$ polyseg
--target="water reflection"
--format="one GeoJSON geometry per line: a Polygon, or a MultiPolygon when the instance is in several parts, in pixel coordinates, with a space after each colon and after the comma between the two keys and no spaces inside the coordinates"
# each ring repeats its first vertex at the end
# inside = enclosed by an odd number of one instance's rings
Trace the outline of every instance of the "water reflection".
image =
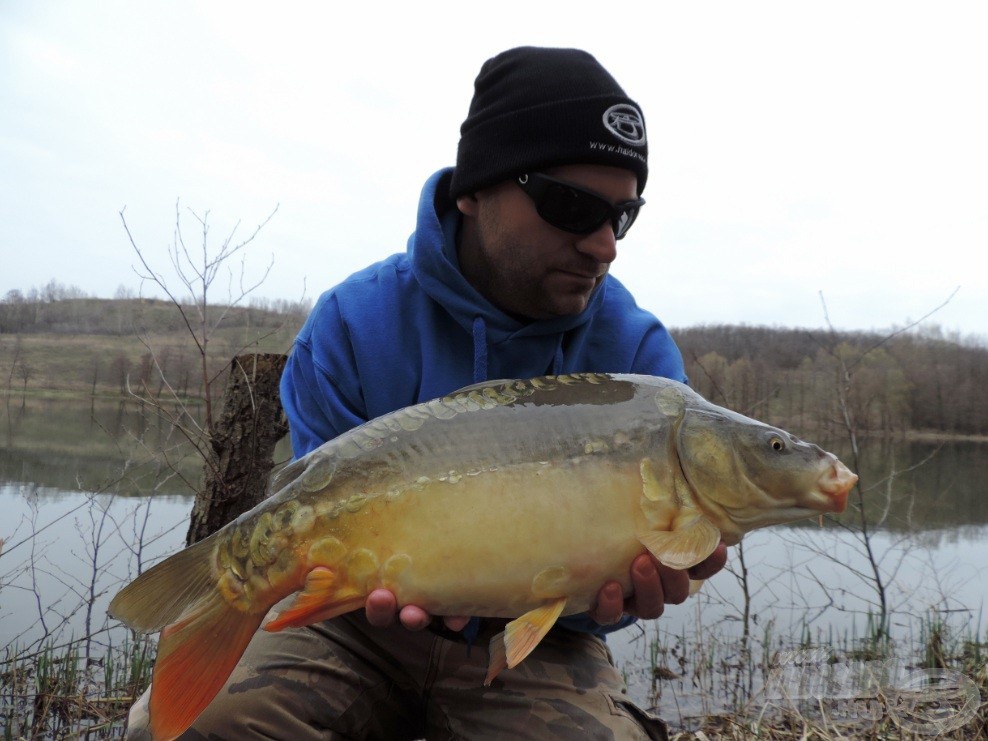
{"type": "MultiPolygon", "coordinates": [[[[3,417],[4,443],[0,450],[0,481],[23,481],[60,489],[110,491],[126,495],[145,495],[153,492],[177,495],[193,493],[187,482],[198,482],[201,461],[179,431],[147,405],[134,401],[31,400],[0,406],[3,417]]],[[[858,472],[863,487],[865,514],[870,527],[899,532],[962,530],[988,524],[988,498],[983,494],[988,474],[988,444],[968,441],[933,442],[874,439],[864,440],[856,467],[845,440],[819,441],[858,472]]],[[[858,518],[856,493],[852,493],[850,509],[838,521],[853,526],[858,518]]],[[[282,444],[275,459],[282,460],[289,458],[288,445],[282,444]]],[[[812,521],[796,524],[800,528],[814,527],[812,521]]]]}
{"type": "Polygon", "coordinates": [[[202,461],[180,432],[146,405],[135,402],[81,402],[74,400],[31,399],[24,404],[8,405],[2,409],[4,438],[0,453],[0,481],[28,482],[53,489],[110,492],[128,496],[156,493],[179,496],[193,493],[189,483],[198,481],[202,461]]]}
{"type": "Polygon", "coordinates": [[[22,651],[36,646],[44,638],[57,642],[93,634],[95,644],[105,646],[111,639],[118,645],[127,631],[106,617],[106,608],[114,592],[140,571],[183,546],[192,498],[164,496],[137,498],[51,488],[32,483],[0,482],[0,542],[0,646],[17,645],[22,651]]]}
{"type": "MultiPolygon", "coordinates": [[[[833,452],[859,475],[860,497],[857,488],[850,494],[848,510],[834,520],[849,527],[860,527],[860,514],[862,501],[869,529],[905,533],[934,532],[933,538],[943,537],[943,530],[960,537],[964,531],[988,524],[988,498],[984,494],[988,471],[988,444],[969,441],[929,441],[868,439],[862,443],[856,465],[844,441],[822,442],[821,446],[833,452]]],[[[817,526],[813,519],[792,524],[796,529],[810,529],[817,526]]]]}

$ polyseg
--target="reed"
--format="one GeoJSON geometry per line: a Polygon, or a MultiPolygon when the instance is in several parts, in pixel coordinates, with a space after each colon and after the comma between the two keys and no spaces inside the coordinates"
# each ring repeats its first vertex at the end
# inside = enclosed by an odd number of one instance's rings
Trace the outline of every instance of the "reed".
{"type": "MultiPolygon", "coordinates": [[[[856,739],[913,738],[888,709],[894,703],[886,681],[926,670],[945,670],[951,677],[963,676],[976,687],[981,700],[975,711],[968,707],[963,725],[933,735],[947,739],[984,739],[988,731],[988,644],[980,633],[981,615],[964,623],[958,612],[931,611],[918,616],[896,615],[897,623],[912,623],[913,632],[901,632],[897,642],[891,639],[876,615],[865,615],[863,631],[836,631],[831,625],[813,632],[804,624],[787,636],[777,633],[771,621],[757,637],[731,635],[729,630],[706,629],[703,633],[670,635],[658,620],[642,632],[647,640],[646,665],[625,667],[626,676],[646,675],[651,679],[646,704],[677,729],[672,739],[856,739]],[[880,691],[855,696],[853,683],[868,675],[882,678],[880,691]],[[789,683],[792,696],[779,697],[780,675],[789,683]],[[798,687],[792,683],[806,671],[813,681],[798,687]],[[787,662],[797,663],[786,671],[787,662]]],[[[931,718],[937,713],[933,703],[928,714],[931,718]]]]}
{"type": "Polygon", "coordinates": [[[58,645],[48,642],[35,651],[26,651],[15,645],[0,650],[0,732],[5,740],[21,739],[110,738],[122,736],[129,707],[149,684],[154,655],[154,642],[146,637],[125,639],[120,645],[109,645],[102,655],[85,657],[85,639],[77,639],[58,645]]]}

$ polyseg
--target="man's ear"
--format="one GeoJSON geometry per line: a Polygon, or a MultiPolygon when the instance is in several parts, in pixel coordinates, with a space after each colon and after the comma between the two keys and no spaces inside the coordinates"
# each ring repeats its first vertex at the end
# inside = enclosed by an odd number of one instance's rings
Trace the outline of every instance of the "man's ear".
{"type": "Polygon", "coordinates": [[[456,204],[459,211],[464,215],[473,217],[477,217],[478,205],[477,197],[473,194],[460,196],[456,200],[456,204]]]}

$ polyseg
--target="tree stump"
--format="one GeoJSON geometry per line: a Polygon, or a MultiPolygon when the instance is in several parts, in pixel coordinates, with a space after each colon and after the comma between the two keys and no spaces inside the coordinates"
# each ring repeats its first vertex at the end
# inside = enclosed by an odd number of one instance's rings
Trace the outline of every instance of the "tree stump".
{"type": "Polygon", "coordinates": [[[280,401],[279,384],[288,356],[277,354],[245,354],[232,359],[222,415],[216,424],[209,457],[204,463],[204,483],[196,497],[186,541],[190,545],[204,538],[262,501],[267,495],[268,477],[274,462],[274,450],[277,443],[288,431],[288,423],[280,401]]]}

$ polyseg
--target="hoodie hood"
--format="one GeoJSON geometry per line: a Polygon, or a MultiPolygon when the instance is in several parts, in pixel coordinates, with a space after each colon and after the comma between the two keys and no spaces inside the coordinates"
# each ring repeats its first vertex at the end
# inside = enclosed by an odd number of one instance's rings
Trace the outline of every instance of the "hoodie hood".
{"type": "Polygon", "coordinates": [[[552,336],[554,344],[561,335],[585,324],[596,314],[603,302],[609,278],[605,278],[592,296],[585,310],[576,315],[524,322],[508,315],[492,304],[469,283],[458,268],[456,237],[460,222],[460,215],[448,193],[453,169],[447,168],[436,173],[426,182],[419,201],[416,230],[407,243],[414,276],[425,292],[445,309],[463,329],[473,335],[477,333],[476,323],[478,319],[483,323],[486,341],[492,346],[524,337],[552,336]]]}

